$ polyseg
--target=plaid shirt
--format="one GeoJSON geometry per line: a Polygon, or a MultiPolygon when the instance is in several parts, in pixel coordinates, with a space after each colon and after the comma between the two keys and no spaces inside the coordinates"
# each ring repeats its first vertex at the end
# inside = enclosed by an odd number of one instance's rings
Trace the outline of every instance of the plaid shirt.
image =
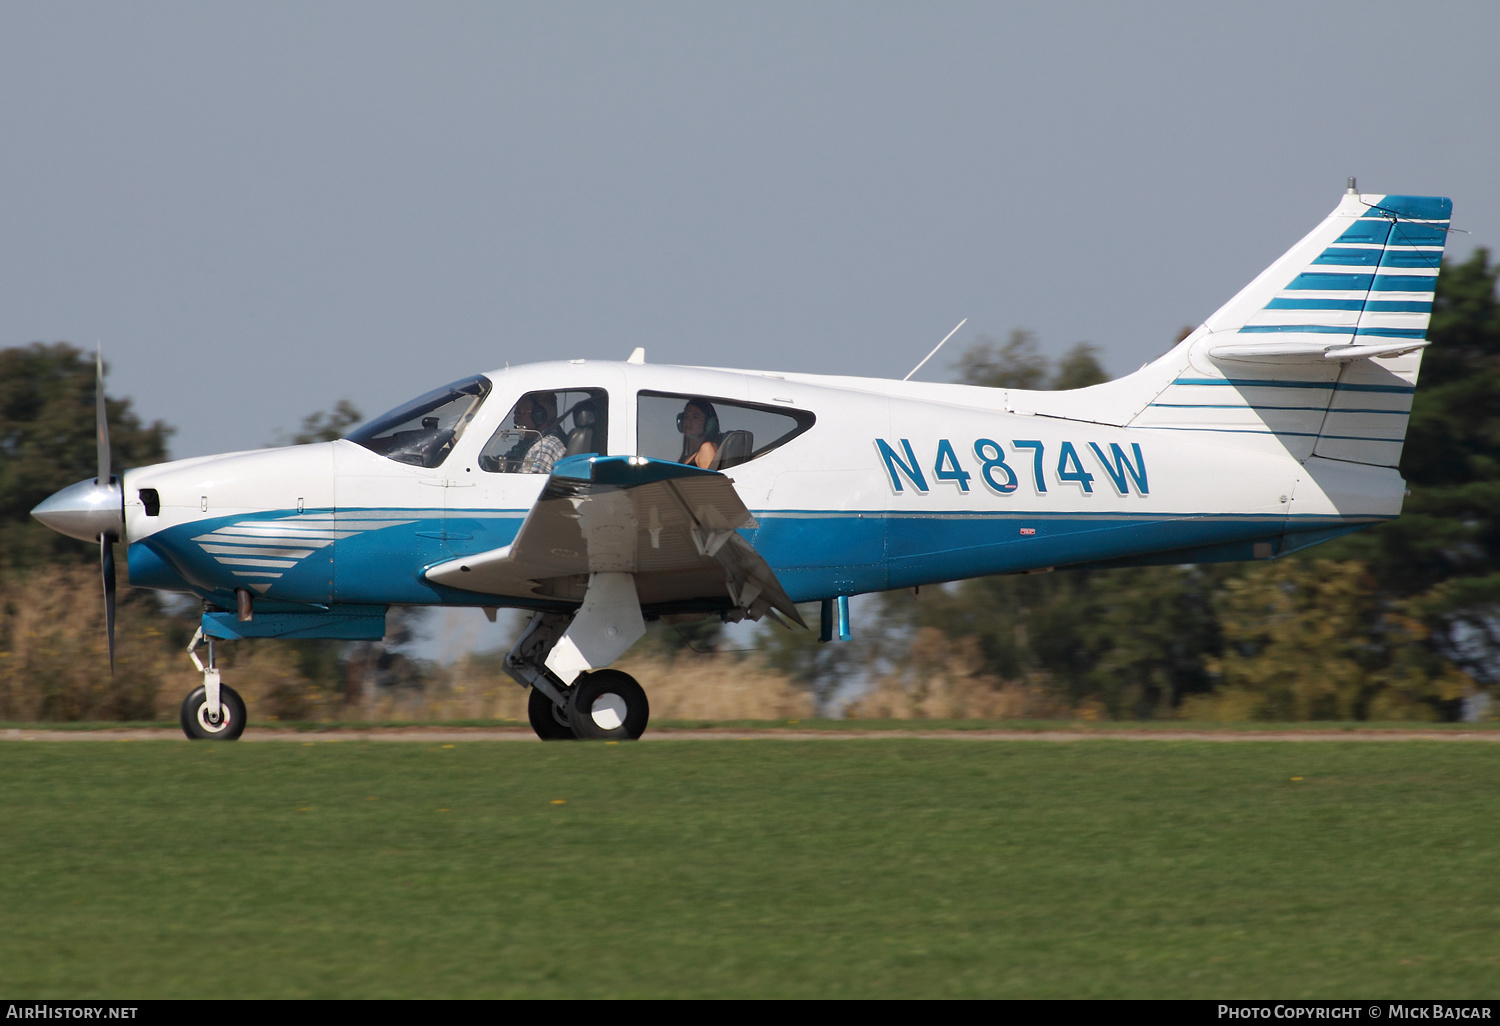
{"type": "Polygon", "coordinates": [[[550,473],[554,465],[566,452],[566,442],[555,434],[547,434],[534,443],[524,456],[520,468],[519,473],[550,473]]]}

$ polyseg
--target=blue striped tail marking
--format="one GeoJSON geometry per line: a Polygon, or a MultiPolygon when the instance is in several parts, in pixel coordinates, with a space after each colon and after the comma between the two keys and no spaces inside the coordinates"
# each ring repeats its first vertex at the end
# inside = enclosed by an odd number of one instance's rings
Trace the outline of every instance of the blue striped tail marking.
{"type": "Polygon", "coordinates": [[[1293,388],[1334,390],[1344,392],[1370,392],[1411,394],[1416,390],[1414,385],[1372,385],[1345,383],[1292,381],[1261,379],[1178,378],[1174,380],[1173,385],[1293,388]]]}
{"type": "Polygon", "coordinates": [[[1370,312],[1395,312],[1430,313],[1432,309],[1432,300],[1393,301],[1377,300],[1371,300],[1366,305],[1365,309],[1370,312]]]}
{"type": "MultiPolygon", "coordinates": [[[[1154,403],[1148,404],[1153,408],[1190,409],[1223,409],[1284,412],[1324,412],[1328,408],[1324,405],[1309,406],[1305,405],[1293,406],[1247,403],[1234,404],[1196,404],[1174,403],[1154,403]]],[[[1354,408],[1342,408],[1328,412],[1340,414],[1387,414],[1405,416],[1409,415],[1409,410],[1402,409],[1354,408]]]]}
{"type": "Polygon", "coordinates": [[[1339,334],[1421,340],[1425,338],[1425,329],[1416,329],[1385,327],[1361,327],[1329,325],[1247,325],[1238,329],[1238,333],[1265,334],[1286,333],[1339,334]]]}
{"type": "Polygon", "coordinates": [[[1380,263],[1380,267],[1407,268],[1437,268],[1441,265],[1442,252],[1437,250],[1425,250],[1391,247],[1384,250],[1384,256],[1380,263]]]}
{"type": "Polygon", "coordinates": [[[1377,204],[1372,207],[1372,212],[1388,213],[1401,218],[1434,221],[1445,221],[1451,219],[1452,201],[1445,197],[1412,196],[1402,195],[1387,195],[1377,204]]]}
{"type": "Polygon", "coordinates": [[[1318,272],[1302,272],[1286,286],[1284,290],[1356,291],[1369,292],[1374,274],[1349,274],[1318,272]]]}
{"type": "Polygon", "coordinates": [[[1372,267],[1379,266],[1383,250],[1378,249],[1360,248],[1344,248],[1330,247],[1313,260],[1313,265],[1367,266],[1372,267]]]}
{"type": "Polygon", "coordinates": [[[1406,222],[1395,223],[1390,242],[1392,245],[1405,246],[1429,246],[1442,247],[1446,245],[1448,230],[1441,226],[1406,222]]]}
{"type": "Polygon", "coordinates": [[[1374,300],[1366,301],[1355,299],[1309,299],[1280,297],[1270,301],[1264,309],[1302,310],[1326,312],[1349,311],[1431,313],[1432,300],[1374,300]]]}
{"type": "Polygon", "coordinates": [[[1392,222],[1384,218],[1367,218],[1356,221],[1337,239],[1338,243],[1385,245],[1389,237],[1392,222]]]}
{"type": "Polygon", "coordinates": [[[1372,291],[1378,291],[1431,292],[1435,291],[1437,276],[1406,276],[1377,274],[1374,279],[1372,291]]]}
{"type": "Polygon", "coordinates": [[[1426,276],[1353,274],[1302,272],[1285,287],[1287,291],[1309,290],[1332,291],[1380,291],[1431,292],[1435,290],[1436,275],[1426,276]]]}
{"type": "Polygon", "coordinates": [[[1359,311],[1366,308],[1366,301],[1355,299],[1322,299],[1276,298],[1268,303],[1265,309],[1305,310],[1322,311],[1359,311]]]}

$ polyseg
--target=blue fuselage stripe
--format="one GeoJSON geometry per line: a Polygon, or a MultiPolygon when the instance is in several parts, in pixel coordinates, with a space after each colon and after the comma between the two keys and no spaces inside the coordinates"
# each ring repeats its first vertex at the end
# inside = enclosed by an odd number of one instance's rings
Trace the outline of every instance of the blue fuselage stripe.
{"type": "MultiPolygon", "coordinates": [[[[1284,513],[1242,514],[1100,512],[1015,511],[873,511],[861,514],[789,510],[758,511],[759,527],[742,532],[773,568],[794,600],[801,601],[1005,572],[1134,557],[1163,550],[1226,546],[1226,555],[1201,558],[1251,558],[1250,541],[1280,538],[1285,531],[1307,531],[1374,522],[1374,517],[1287,517],[1284,513]]],[[[445,518],[428,517],[339,540],[284,572],[272,585],[267,599],[288,603],[407,604],[476,605],[484,601],[474,593],[432,584],[422,574],[432,564],[510,544],[523,521],[520,511],[455,511],[445,518]]],[[[288,514],[280,512],[204,521],[162,531],[130,546],[132,580],[143,586],[189,588],[232,609],[233,588],[244,583],[191,539],[224,523],[276,519],[288,514]]]]}

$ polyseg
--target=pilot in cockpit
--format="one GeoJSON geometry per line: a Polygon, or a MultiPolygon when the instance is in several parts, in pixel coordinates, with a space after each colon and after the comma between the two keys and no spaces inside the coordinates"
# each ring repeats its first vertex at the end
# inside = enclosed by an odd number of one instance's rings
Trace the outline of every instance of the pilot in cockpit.
{"type": "Polygon", "coordinates": [[[523,451],[519,455],[519,473],[550,473],[554,465],[566,452],[566,439],[559,426],[557,414],[557,396],[550,392],[534,392],[526,395],[517,403],[514,413],[514,421],[517,427],[530,432],[537,432],[539,436],[533,440],[529,433],[517,447],[523,451]]]}

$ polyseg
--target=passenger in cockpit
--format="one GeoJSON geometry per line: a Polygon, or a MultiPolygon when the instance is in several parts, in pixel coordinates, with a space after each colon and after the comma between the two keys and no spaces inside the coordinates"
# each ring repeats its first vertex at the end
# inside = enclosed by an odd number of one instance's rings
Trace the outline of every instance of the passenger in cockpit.
{"type": "Polygon", "coordinates": [[[683,435],[683,450],[678,462],[695,466],[704,469],[712,469],[716,459],[722,436],[716,411],[711,403],[703,399],[694,398],[689,400],[677,418],[677,426],[683,435]]]}
{"type": "Polygon", "coordinates": [[[531,443],[520,460],[519,473],[550,473],[554,465],[566,452],[566,439],[558,425],[556,394],[548,392],[535,392],[522,397],[516,408],[514,418],[517,427],[538,432],[540,437],[531,443]]]}

